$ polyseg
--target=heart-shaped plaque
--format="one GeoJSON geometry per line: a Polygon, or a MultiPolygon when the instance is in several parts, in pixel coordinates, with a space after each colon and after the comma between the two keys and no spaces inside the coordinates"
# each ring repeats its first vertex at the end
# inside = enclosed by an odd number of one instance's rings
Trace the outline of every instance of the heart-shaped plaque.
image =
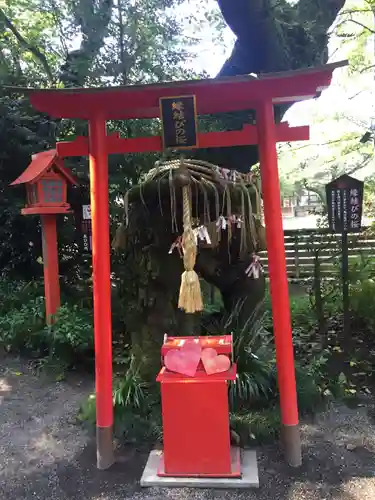
{"type": "Polygon", "coordinates": [[[164,358],[164,363],[165,367],[169,370],[186,376],[193,377],[195,376],[200,360],[201,356],[201,349],[200,345],[193,342],[187,342],[179,349],[173,349],[168,351],[164,358]]]}
{"type": "Polygon", "coordinates": [[[209,375],[217,373],[221,373],[230,370],[231,362],[228,356],[222,355],[218,355],[215,349],[211,348],[207,348],[202,351],[201,355],[201,359],[207,375],[209,375]]]}

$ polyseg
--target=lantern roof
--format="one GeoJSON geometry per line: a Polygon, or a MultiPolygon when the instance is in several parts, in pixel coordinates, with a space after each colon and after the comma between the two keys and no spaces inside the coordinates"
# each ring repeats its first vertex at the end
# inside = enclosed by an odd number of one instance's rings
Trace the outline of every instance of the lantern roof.
{"type": "Polygon", "coordinates": [[[140,118],[155,118],[160,117],[159,99],[165,97],[174,97],[195,94],[198,114],[202,115],[251,109],[255,109],[258,102],[264,100],[272,100],[273,104],[297,102],[301,100],[313,98],[330,85],[334,69],[348,65],[346,60],[339,62],[298,70],[276,73],[262,74],[258,76],[249,75],[209,79],[138,85],[92,88],[40,89],[7,87],[13,91],[29,94],[31,104],[38,110],[58,118],[77,118],[89,120],[98,116],[108,120],[114,120],[140,118]]]}
{"type": "Polygon", "coordinates": [[[77,179],[63,165],[62,159],[58,157],[56,149],[49,150],[34,154],[31,162],[26,169],[16,180],[11,183],[11,186],[22,184],[34,183],[44,174],[54,167],[54,171],[62,175],[69,184],[78,185],[77,179]]]}

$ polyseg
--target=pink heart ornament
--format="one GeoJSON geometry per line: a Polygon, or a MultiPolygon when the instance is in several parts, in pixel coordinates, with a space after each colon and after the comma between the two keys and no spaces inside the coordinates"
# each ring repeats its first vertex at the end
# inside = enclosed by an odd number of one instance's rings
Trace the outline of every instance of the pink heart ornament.
{"type": "Polygon", "coordinates": [[[186,376],[193,377],[195,376],[200,360],[201,356],[201,349],[200,345],[192,342],[188,342],[179,349],[173,349],[168,351],[164,358],[164,364],[166,368],[170,371],[178,373],[186,376]]]}
{"type": "Polygon", "coordinates": [[[209,375],[217,373],[221,373],[229,370],[231,362],[228,356],[222,355],[218,355],[215,349],[211,348],[207,348],[202,351],[201,355],[201,359],[207,375],[209,375]]]}

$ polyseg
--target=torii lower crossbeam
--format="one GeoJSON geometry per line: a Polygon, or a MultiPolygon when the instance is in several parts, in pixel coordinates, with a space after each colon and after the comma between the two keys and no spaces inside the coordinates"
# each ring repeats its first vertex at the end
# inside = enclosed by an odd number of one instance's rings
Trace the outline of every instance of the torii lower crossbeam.
{"type": "MultiPolygon", "coordinates": [[[[211,148],[241,146],[255,145],[259,143],[258,130],[256,126],[247,124],[242,129],[237,131],[215,132],[203,133],[199,134],[198,139],[200,148],[211,148]]],[[[132,138],[121,138],[118,133],[106,136],[106,146],[108,154],[113,154],[145,152],[161,152],[163,149],[161,136],[156,136],[132,138]]],[[[275,126],[276,142],[288,142],[309,140],[309,126],[289,127],[289,123],[282,123],[275,126]]],[[[72,141],[59,142],[56,146],[59,157],[86,156],[89,154],[89,139],[81,136],[72,141]]]]}

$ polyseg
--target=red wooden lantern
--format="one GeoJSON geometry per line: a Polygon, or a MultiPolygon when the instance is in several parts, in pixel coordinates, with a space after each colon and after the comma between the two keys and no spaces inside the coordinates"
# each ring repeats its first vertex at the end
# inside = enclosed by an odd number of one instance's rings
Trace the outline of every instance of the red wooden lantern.
{"type": "Polygon", "coordinates": [[[77,185],[77,181],[68,170],[64,167],[60,158],[58,158],[56,150],[53,149],[33,155],[32,161],[27,168],[11,185],[25,184],[27,193],[27,203],[24,209],[22,209],[22,214],[26,215],[31,214],[48,214],[67,213],[71,207],[67,202],[67,185],[77,185]]]}
{"type": "Polygon", "coordinates": [[[70,206],[67,202],[67,184],[77,185],[77,181],[68,170],[64,168],[61,159],[57,157],[57,152],[53,149],[33,155],[32,160],[27,169],[10,185],[15,186],[25,183],[27,194],[27,204],[21,211],[23,215],[39,214],[41,218],[43,245],[43,256],[46,314],[47,323],[52,323],[60,304],[60,297],[56,219],[57,214],[69,212],[70,206]]]}

